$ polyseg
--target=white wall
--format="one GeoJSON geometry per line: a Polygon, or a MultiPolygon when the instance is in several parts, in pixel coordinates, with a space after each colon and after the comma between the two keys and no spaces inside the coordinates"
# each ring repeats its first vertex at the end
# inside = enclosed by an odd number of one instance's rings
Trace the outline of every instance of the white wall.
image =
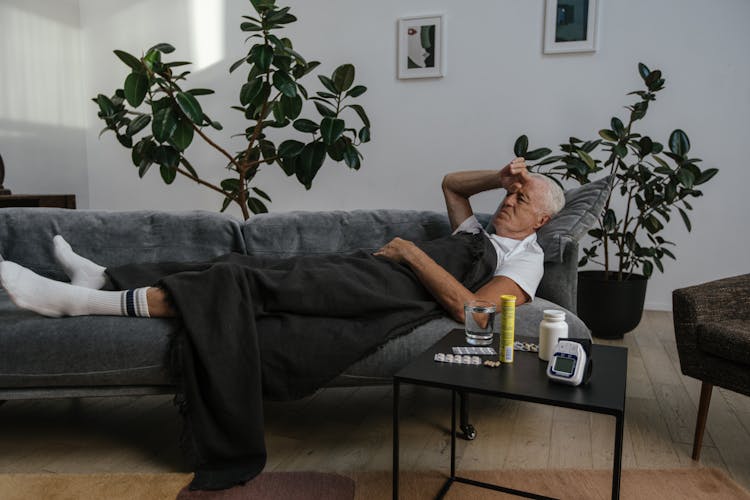
{"type": "MultiPolygon", "coordinates": [[[[667,85],[639,129],[665,141],[672,129],[681,127],[690,135],[694,154],[721,171],[704,189],[705,197],[694,200],[693,231],[688,234],[677,219],[664,236],[676,242],[677,262],[668,262],[666,275],[655,274],[649,286],[647,308],[670,308],[672,288],[748,271],[746,250],[750,241],[744,216],[750,207],[745,191],[750,175],[741,155],[742,147],[750,142],[750,67],[745,50],[750,44],[750,2],[743,0],[700,1],[696,0],[599,0],[599,52],[589,54],[542,55],[544,0],[380,0],[278,0],[301,19],[287,30],[297,49],[309,59],[320,59],[327,74],[344,61],[356,64],[358,81],[370,89],[361,99],[373,123],[373,142],[361,148],[366,158],[360,172],[349,171],[343,164],[326,163],[309,192],[275,167],[268,167],[258,175],[258,185],[273,197],[273,211],[372,208],[376,207],[442,209],[439,181],[446,172],[463,168],[500,168],[512,155],[513,140],[522,133],[530,135],[532,147],[557,145],[571,135],[591,138],[630,102],[625,93],[640,87],[636,67],[639,60],[666,73],[667,85]],[[399,17],[435,13],[446,15],[447,74],[443,79],[396,80],[396,21],[399,17]]],[[[241,71],[229,76],[228,65],[247,51],[238,25],[248,8],[248,0],[80,0],[85,97],[111,92],[122,84],[128,70],[111,52],[117,48],[139,54],[156,42],[167,41],[179,47],[173,58],[197,61],[191,85],[215,88],[217,95],[202,99],[206,111],[225,125],[225,132],[211,135],[232,151],[242,146],[227,135],[244,128],[238,112],[232,111],[243,76],[241,71]]],[[[140,181],[127,153],[110,134],[97,139],[101,127],[94,104],[87,100],[83,106],[87,121],[86,146],[90,207],[121,210],[144,208],[217,210],[220,198],[179,178],[172,187],[163,186],[155,170],[140,181]]],[[[209,179],[222,179],[224,160],[205,147],[197,147],[190,158],[209,179]]],[[[475,209],[492,211],[499,194],[478,196],[475,209]]],[[[27,143],[10,147],[15,155],[30,147],[27,143]]],[[[318,90],[317,79],[309,76],[308,88],[318,90]]],[[[65,168],[77,173],[75,162],[68,158],[65,168]]],[[[53,143],[63,152],[63,143],[53,143]]]]}
{"type": "Polygon", "coordinates": [[[77,0],[36,0],[32,2],[21,0],[1,0],[0,5],[0,151],[6,167],[5,187],[17,194],[28,193],[76,194],[79,206],[88,207],[88,182],[86,169],[85,124],[83,97],[79,12],[77,0]]]}

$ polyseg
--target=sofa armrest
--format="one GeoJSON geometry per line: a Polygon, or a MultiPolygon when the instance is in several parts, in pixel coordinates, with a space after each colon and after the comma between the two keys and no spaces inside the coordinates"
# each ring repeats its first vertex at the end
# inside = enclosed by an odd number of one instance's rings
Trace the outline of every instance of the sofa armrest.
{"type": "Polygon", "coordinates": [[[561,262],[554,262],[546,261],[544,264],[544,274],[537,291],[537,296],[548,300],[557,304],[574,313],[577,313],[577,276],[578,268],[577,264],[578,256],[578,245],[577,241],[570,241],[565,247],[561,262]]]}

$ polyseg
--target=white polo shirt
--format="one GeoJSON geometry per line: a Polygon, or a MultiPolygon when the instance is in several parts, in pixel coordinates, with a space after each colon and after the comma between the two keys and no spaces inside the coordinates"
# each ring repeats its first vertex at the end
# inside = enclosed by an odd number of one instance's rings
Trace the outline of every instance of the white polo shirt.
{"type": "Polygon", "coordinates": [[[536,290],[544,273],[544,252],[537,242],[536,232],[522,240],[518,240],[487,233],[478,221],[475,216],[471,215],[457,227],[453,234],[461,232],[476,234],[481,232],[488,236],[497,254],[497,266],[493,276],[504,276],[512,280],[533,300],[536,290]]]}

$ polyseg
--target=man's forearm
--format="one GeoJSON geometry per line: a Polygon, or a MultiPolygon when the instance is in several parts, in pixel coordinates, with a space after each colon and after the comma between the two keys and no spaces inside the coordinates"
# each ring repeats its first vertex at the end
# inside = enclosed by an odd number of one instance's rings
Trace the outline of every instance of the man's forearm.
{"type": "Polygon", "coordinates": [[[462,171],[447,174],[444,179],[442,188],[465,198],[468,198],[478,193],[494,189],[498,189],[502,187],[501,177],[498,170],[474,170],[470,171],[462,171]]]}
{"type": "Polygon", "coordinates": [[[466,288],[418,247],[413,247],[406,257],[405,262],[414,272],[422,283],[434,297],[446,310],[453,318],[460,322],[464,322],[464,313],[463,304],[474,298],[474,294],[466,288]]]}

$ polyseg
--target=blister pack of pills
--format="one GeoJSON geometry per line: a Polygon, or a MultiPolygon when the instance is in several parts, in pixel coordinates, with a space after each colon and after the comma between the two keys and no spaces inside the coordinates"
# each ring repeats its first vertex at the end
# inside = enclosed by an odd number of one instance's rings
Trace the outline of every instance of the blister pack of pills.
{"type": "Polygon", "coordinates": [[[436,353],[433,359],[437,362],[453,363],[458,364],[477,365],[481,365],[481,359],[477,356],[463,355],[459,355],[440,353],[436,353]]]}

